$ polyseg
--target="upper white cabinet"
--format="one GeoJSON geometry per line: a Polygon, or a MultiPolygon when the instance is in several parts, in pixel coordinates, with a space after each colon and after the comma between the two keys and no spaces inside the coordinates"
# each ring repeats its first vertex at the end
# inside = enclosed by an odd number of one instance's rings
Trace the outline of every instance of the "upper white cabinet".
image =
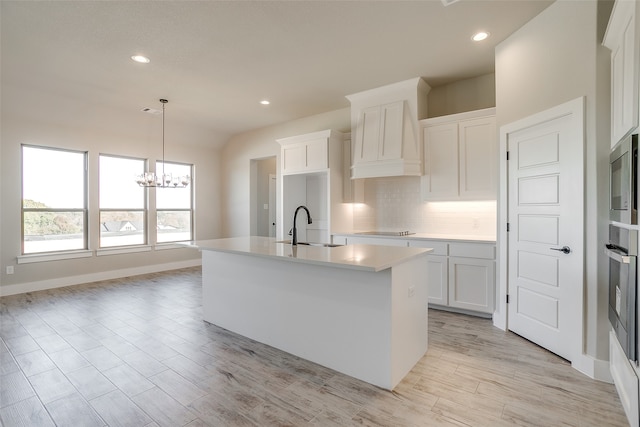
{"type": "Polygon", "coordinates": [[[343,134],[332,130],[326,130],[318,132],[280,139],[277,140],[281,147],[281,173],[285,174],[313,172],[329,168],[329,164],[331,152],[337,150],[341,158],[343,134]]]}
{"type": "Polygon", "coordinates": [[[309,209],[313,222],[308,225],[305,215],[299,215],[297,226],[299,241],[329,243],[331,233],[340,230],[349,230],[352,226],[352,212],[347,204],[343,203],[343,160],[344,134],[333,130],[326,130],[318,132],[278,139],[281,146],[280,171],[278,178],[280,189],[279,209],[281,213],[278,219],[278,239],[284,239],[289,237],[287,233],[293,226],[294,212],[298,206],[303,205],[309,209]]]}
{"type": "Polygon", "coordinates": [[[637,128],[639,123],[640,61],[640,28],[637,18],[639,14],[640,1],[617,0],[614,5],[603,42],[604,46],[611,50],[611,143],[612,147],[632,130],[637,128]]]}
{"type": "Polygon", "coordinates": [[[351,165],[353,156],[354,146],[350,133],[344,133],[343,150],[343,203],[364,203],[364,181],[361,179],[351,179],[351,165]]]}
{"type": "Polygon", "coordinates": [[[497,147],[495,117],[495,108],[422,120],[421,124],[424,148],[424,175],[422,179],[423,200],[496,200],[497,190],[497,147]]]}
{"type": "Polygon", "coordinates": [[[418,176],[422,174],[421,150],[418,121],[426,116],[426,96],[430,88],[420,77],[347,96],[351,104],[352,135],[355,135],[351,179],[409,175],[418,176]]]}

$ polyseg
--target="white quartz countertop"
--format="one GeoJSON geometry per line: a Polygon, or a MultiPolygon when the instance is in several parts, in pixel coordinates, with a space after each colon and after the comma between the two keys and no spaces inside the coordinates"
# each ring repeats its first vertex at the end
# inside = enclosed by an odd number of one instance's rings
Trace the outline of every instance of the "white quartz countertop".
{"type": "Polygon", "coordinates": [[[298,245],[294,247],[290,244],[277,242],[275,238],[253,236],[206,240],[183,243],[183,245],[205,251],[215,251],[278,259],[287,261],[369,271],[378,272],[400,264],[414,257],[421,256],[433,250],[428,248],[397,247],[389,246],[359,244],[334,247],[329,247],[298,245]]]}
{"type": "Polygon", "coordinates": [[[416,233],[402,236],[398,235],[395,236],[383,234],[360,234],[357,232],[347,232],[343,233],[333,233],[334,236],[368,237],[395,239],[408,240],[440,240],[465,242],[488,243],[496,243],[496,235],[465,235],[445,234],[423,233],[416,233]]]}

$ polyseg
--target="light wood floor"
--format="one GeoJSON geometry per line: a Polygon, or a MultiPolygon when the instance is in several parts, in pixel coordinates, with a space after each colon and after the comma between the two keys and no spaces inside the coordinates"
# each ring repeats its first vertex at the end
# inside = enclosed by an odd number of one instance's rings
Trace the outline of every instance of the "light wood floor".
{"type": "Polygon", "coordinates": [[[32,425],[37,426],[268,426],[273,425],[366,426],[627,426],[627,422],[613,385],[593,381],[572,369],[567,362],[517,336],[494,328],[488,320],[429,310],[429,352],[392,393],[386,391],[202,322],[201,317],[201,273],[195,268],[0,298],[0,419],[4,426],[32,425]]]}

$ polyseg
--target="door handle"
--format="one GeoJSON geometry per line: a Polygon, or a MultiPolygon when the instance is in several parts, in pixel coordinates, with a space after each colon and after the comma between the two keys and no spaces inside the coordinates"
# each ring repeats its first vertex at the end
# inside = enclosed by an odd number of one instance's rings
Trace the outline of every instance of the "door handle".
{"type": "Polygon", "coordinates": [[[562,248],[550,248],[550,250],[553,250],[561,252],[565,254],[567,254],[571,253],[571,248],[567,246],[563,246],[562,248]]]}
{"type": "Polygon", "coordinates": [[[606,248],[605,250],[605,254],[610,258],[611,258],[619,263],[624,264],[630,264],[631,262],[631,257],[626,255],[623,255],[615,251],[609,250],[611,249],[606,248]]]}

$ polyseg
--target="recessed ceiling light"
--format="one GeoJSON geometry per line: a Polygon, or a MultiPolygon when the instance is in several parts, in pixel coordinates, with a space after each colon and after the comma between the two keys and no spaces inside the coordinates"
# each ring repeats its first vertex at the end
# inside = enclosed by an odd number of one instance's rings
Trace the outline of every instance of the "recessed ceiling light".
{"type": "Polygon", "coordinates": [[[484,40],[489,37],[490,33],[482,31],[477,33],[472,36],[472,40],[477,42],[480,41],[484,40]]]}
{"type": "Polygon", "coordinates": [[[265,105],[269,105],[270,103],[271,102],[267,100],[264,100],[260,101],[260,104],[265,105]]]}
{"type": "Polygon", "coordinates": [[[148,63],[150,62],[149,58],[146,57],[141,55],[135,55],[131,57],[131,59],[139,63],[148,63]]]}

